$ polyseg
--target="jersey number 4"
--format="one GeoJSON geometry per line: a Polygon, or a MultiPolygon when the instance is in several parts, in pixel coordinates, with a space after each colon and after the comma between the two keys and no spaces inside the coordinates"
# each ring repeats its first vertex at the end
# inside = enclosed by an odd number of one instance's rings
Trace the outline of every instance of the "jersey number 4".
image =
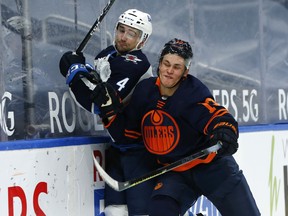
{"type": "Polygon", "coordinates": [[[118,87],[119,85],[118,91],[120,91],[124,88],[125,88],[126,83],[129,81],[129,78],[124,78],[126,79],[123,79],[119,81],[115,84],[117,84],[118,87]]]}

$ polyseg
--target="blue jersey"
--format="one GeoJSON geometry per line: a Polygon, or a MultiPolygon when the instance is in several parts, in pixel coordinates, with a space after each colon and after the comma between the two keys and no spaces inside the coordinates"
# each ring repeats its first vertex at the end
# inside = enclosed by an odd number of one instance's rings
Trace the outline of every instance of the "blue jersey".
{"type": "MultiPolygon", "coordinates": [[[[150,64],[145,54],[140,50],[135,50],[127,53],[121,54],[118,53],[112,45],[101,51],[95,59],[104,57],[109,56],[108,61],[110,65],[111,73],[110,78],[106,81],[111,84],[118,93],[121,98],[123,102],[127,102],[129,99],[136,84],[142,79],[147,78],[152,76],[152,69],[150,64]]],[[[86,78],[82,78],[80,81],[72,85],[70,89],[73,93],[71,94],[75,101],[77,101],[80,106],[92,113],[96,113],[94,109],[95,107],[93,102],[91,99],[91,94],[96,85],[89,82],[86,78]]]]}
{"type": "Polygon", "coordinates": [[[146,147],[151,153],[156,154],[162,163],[169,163],[191,154],[199,148],[205,147],[204,140],[209,139],[209,135],[213,128],[223,122],[230,122],[235,133],[238,134],[238,125],[232,115],[226,109],[215,102],[212,95],[207,87],[198,79],[192,75],[188,75],[187,78],[180,83],[179,87],[171,98],[160,94],[159,85],[159,78],[154,77],[141,81],[136,87],[129,104],[126,108],[124,112],[119,114],[105,127],[109,129],[110,135],[116,140],[123,143],[131,143],[143,140],[146,147]]]}

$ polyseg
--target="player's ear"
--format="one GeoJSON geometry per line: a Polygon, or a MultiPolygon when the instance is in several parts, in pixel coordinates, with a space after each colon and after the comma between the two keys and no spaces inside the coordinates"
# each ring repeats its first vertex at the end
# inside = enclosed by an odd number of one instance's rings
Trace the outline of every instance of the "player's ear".
{"type": "Polygon", "coordinates": [[[143,41],[138,44],[137,49],[142,49],[144,47],[145,43],[145,41],[148,39],[144,39],[143,41]]]}
{"type": "Polygon", "coordinates": [[[185,79],[187,76],[189,72],[189,69],[187,69],[184,71],[183,78],[185,79]]]}

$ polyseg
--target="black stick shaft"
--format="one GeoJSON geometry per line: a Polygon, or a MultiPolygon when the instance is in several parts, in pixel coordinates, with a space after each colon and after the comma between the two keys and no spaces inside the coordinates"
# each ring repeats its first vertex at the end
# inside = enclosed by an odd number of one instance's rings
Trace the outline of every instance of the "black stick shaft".
{"type": "Polygon", "coordinates": [[[116,0],[110,0],[102,11],[102,12],[93,25],[85,37],[80,44],[76,50],[76,53],[81,53],[86,46],[88,42],[92,36],[98,28],[101,22],[115,1],[116,0]]]}
{"type": "Polygon", "coordinates": [[[204,149],[198,152],[181,159],[163,167],[157,169],[149,173],[137,178],[124,182],[119,182],[118,184],[119,188],[118,191],[122,191],[135,186],[144,182],[151,179],[168,172],[189,162],[193,161],[209,154],[213,152],[215,152],[221,148],[221,141],[220,141],[216,144],[206,149],[204,149]]]}

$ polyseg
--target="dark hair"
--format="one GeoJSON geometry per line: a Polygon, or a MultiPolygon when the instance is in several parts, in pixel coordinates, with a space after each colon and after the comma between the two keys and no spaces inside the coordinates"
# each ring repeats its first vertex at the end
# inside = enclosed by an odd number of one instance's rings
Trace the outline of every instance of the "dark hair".
{"type": "Polygon", "coordinates": [[[165,44],[163,49],[162,50],[160,55],[159,62],[163,59],[163,56],[169,53],[172,54],[176,54],[186,60],[191,60],[193,56],[192,48],[191,47],[189,43],[180,39],[174,38],[165,44]]]}

